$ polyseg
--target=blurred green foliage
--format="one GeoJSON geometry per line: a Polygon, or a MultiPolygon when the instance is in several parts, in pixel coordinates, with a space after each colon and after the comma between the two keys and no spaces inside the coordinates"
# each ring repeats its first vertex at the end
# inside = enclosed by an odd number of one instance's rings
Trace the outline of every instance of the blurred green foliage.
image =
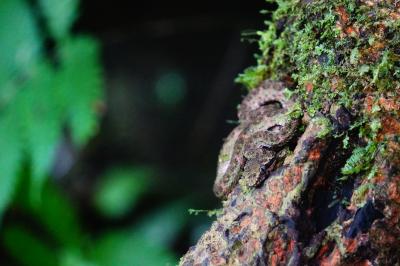
{"type": "Polygon", "coordinates": [[[187,222],[188,218],[186,210],[188,206],[182,202],[173,202],[160,209],[156,210],[143,218],[131,228],[111,232],[98,239],[94,248],[91,253],[92,257],[98,264],[103,266],[124,265],[175,265],[178,259],[169,249],[178,234],[187,222]]]}
{"type": "MultiPolygon", "coordinates": [[[[95,233],[89,230],[81,220],[79,206],[50,178],[56,151],[65,136],[69,136],[74,146],[80,148],[97,132],[103,97],[103,80],[97,41],[88,36],[72,34],[71,29],[78,13],[79,0],[0,0],[0,110],[0,220],[6,219],[0,223],[1,254],[5,252],[15,265],[29,266],[45,265],[76,266],[90,266],[171,265],[177,262],[178,256],[171,250],[177,238],[189,221],[187,213],[187,200],[176,201],[154,210],[133,218],[133,224],[111,228],[95,233]]],[[[119,166],[112,168],[99,177],[94,187],[91,201],[93,210],[100,219],[117,222],[129,216],[146,193],[150,193],[154,171],[148,168],[119,166]]],[[[180,101],[185,92],[185,82],[180,75],[170,74],[162,77],[157,86],[158,98],[167,98],[164,105],[171,105],[180,101]],[[177,97],[166,97],[176,93],[177,97]]]]}
{"type": "Polygon", "coordinates": [[[31,168],[30,192],[33,203],[38,204],[43,185],[53,164],[54,155],[65,128],[69,130],[75,145],[82,145],[96,132],[99,112],[96,107],[102,102],[102,78],[98,55],[99,50],[97,42],[87,36],[73,36],[69,33],[77,11],[77,1],[65,0],[39,0],[40,12],[35,12],[31,2],[20,0],[1,0],[0,5],[0,74],[0,146],[2,153],[0,161],[0,217],[11,201],[16,187],[21,169],[27,163],[31,168]],[[38,26],[38,16],[45,16],[47,24],[43,29],[38,26]],[[54,48],[51,52],[43,46],[47,42],[54,42],[54,48]]]}
{"type": "MultiPolygon", "coordinates": [[[[79,221],[78,214],[71,202],[56,186],[47,183],[43,190],[43,198],[40,205],[33,207],[29,203],[29,199],[23,191],[19,191],[18,208],[23,209],[25,214],[29,214],[36,226],[32,229],[28,223],[20,222],[6,226],[2,231],[2,242],[10,255],[22,266],[44,265],[77,266],[108,266],[117,265],[124,266],[147,265],[175,265],[178,259],[176,255],[171,251],[171,247],[184,226],[188,222],[187,205],[184,201],[173,202],[144,216],[132,225],[124,228],[115,229],[104,232],[94,237],[88,237],[79,221]]],[[[107,174],[111,178],[110,173],[116,173],[116,184],[120,183],[118,171],[113,170],[107,174]]],[[[124,205],[129,204],[123,200],[119,203],[124,205]]],[[[137,178],[142,178],[140,173],[137,178]]],[[[125,167],[124,171],[128,171],[125,167]]]]}
{"type": "Polygon", "coordinates": [[[149,188],[151,171],[146,168],[137,168],[133,169],[121,167],[116,167],[109,170],[100,180],[97,184],[95,191],[94,203],[97,208],[104,216],[112,218],[118,218],[122,216],[132,209],[139,198],[149,188]]]}

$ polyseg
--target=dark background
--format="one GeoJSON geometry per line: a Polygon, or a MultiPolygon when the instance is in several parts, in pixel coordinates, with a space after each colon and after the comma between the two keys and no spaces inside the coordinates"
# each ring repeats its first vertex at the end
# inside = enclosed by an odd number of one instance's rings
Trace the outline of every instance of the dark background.
{"type": "MultiPolygon", "coordinates": [[[[268,16],[260,14],[260,10],[273,8],[263,1],[209,1],[108,1],[82,1],[80,18],[74,29],[77,33],[88,33],[97,38],[102,46],[102,57],[106,80],[106,110],[98,135],[83,152],[70,174],[70,188],[81,204],[81,212],[87,227],[96,232],[130,223],[138,215],[167,202],[183,197],[188,198],[194,209],[213,209],[219,206],[218,201],[212,193],[212,185],[215,177],[217,158],[223,139],[235,125],[226,121],[236,119],[236,107],[245,91],[242,87],[234,83],[234,78],[245,68],[255,63],[253,54],[257,52],[257,43],[243,42],[241,33],[264,28],[263,22],[268,16]],[[117,221],[108,221],[94,213],[87,202],[90,197],[92,184],[106,168],[122,164],[147,165],[158,170],[150,195],[146,196],[132,213],[117,221]]],[[[184,233],[176,245],[177,254],[182,254],[194,242],[184,233]]]]}

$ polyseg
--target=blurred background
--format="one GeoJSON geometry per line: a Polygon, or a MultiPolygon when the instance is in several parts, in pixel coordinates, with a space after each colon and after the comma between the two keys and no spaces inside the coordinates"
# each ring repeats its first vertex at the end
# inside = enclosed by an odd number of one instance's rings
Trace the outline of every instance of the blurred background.
{"type": "Polygon", "coordinates": [[[273,6],[262,0],[191,1],[55,0],[0,0],[0,265],[59,265],[63,266],[154,265],[176,265],[179,259],[209,226],[213,218],[208,216],[220,206],[212,191],[218,154],[224,138],[235,125],[236,107],[246,90],[234,83],[235,77],[245,68],[255,63],[254,56],[257,51],[255,30],[264,28],[263,22],[270,15],[260,10],[272,10],[273,6]]]}

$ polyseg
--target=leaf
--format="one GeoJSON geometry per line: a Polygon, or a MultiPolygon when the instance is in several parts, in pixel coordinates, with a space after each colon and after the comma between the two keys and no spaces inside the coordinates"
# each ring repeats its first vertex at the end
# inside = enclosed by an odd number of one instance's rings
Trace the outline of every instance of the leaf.
{"type": "Polygon", "coordinates": [[[32,13],[25,1],[19,0],[2,0],[0,4],[0,146],[2,152],[0,159],[0,218],[12,198],[17,182],[17,173],[27,162],[31,167],[32,173],[24,176],[31,176],[31,193],[32,199],[36,205],[40,205],[41,190],[52,166],[56,148],[62,136],[65,127],[69,126],[75,144],[83,145],[97,131],[99,114],[98,107],[102,97],[102,76],[100,64],[98,61],[99,49],[95,41],[86,37],[70,38],[67,34],[72,24],[76,11],[77,0],[63,0],[57,1],[43,0],[41,4],[43,8],[55,8],[55,10],[47,10],[49,17],[56,17],[57,12],[66,12],[65,17],[51,18],[57,20],[55,28],[59,34],[65,34],[64,38],[57,42],[56,51],[59,55],[58,68],[51,64],[41,52],[42,41],[40,36],[32,13]]]}
{"type": "Polygon", "coordinates": [[[127,213],[131,209],[132,209],[142,194],[146,192],[149,187],[150,183],[151,172],[147,169],[143,168],[115,168],[108,171],[100,180],[95,189],[94,203],[98,210],[104,215],[108,217],[119,217],[127,213]]]}
{"type": "Polygon", "coordinates": [[[99,48],[97,44],[93,39],[86,37],[81,37],[64,41],[60,48],[60,58],[63,63],[61,69],[59,85],[63,94],[64,100],[67,104],[68,108],[68,119],[72,134],[73,139],[76,144],[81,145],[85,143],[89,138],[93,136],[97,129],[98,125],[97,121],[99,113],[98,107],[101,103],[103,98],[102,91],[103,84],[101,67],[98,60],[99,56],[99,48]]]}
{"type": "Polygon", "coordinates": [[[25,125],[28,153],[31,157],[32,169],[32,199],[37,203],[40,199],[40,191],[46,179],[47,174],[52,166],[56,147],[62,135],[62,130],[66,122],[70,126],[75,143],[82,145],[96,132],[98,115],[94,107],[96,101],[100,101],[101,91],[101,74],[100,67],[97,61],[98,53],[96,43],[87,37],[66,41],[60,49],[62,66],[60,72],[55,72],[50,65],[43,63],[33,66],[32,77],[23,91],[21,96],[25,100],[21,107],[24,111],[23,121],[25,125]]]}
{"type": "Polygon", "coordinates": [[[65,250],[61,255],[60,261],[59,265],[62,266],[97,266],[97,265],[90,261],[89,261],[85,258],[78,252],[77,251],[65,250]]]}
{"type": "Polygon", "coordinates": [[[21,226],[14,225],[4,229],[3,240],[3,244],[11,256],[22,265],[27,266],[37,265],[44,266],[52,266],[57,265],[57,256],[54,251],[50,248],[38,238],[21,226]]]}
{"type": "MultiPolygon", "coordinates": [[[[18,205],[18,210],[22,210],[25,215],[29,215],[30,219],[29,223],[30,225],[33,218],[36,224],[32,230],[30,226],[24,227],[18,227],[19,234],[27,234],[35,238],[36,241],[27,242],[27,245],[23,247],[23,253],[19,253],[20,256],[25,254],[25,251],[29,252],[33,252],[37,249],[51,249],[51,253],[56,253],[56,257],[59,263],[55,264],[62,266],[96,266],[85,258],[84,246],[86,239],[81,229],[76,211],[72,203],[62,192],[58,187],[48,181],[43,190],[43,196],[40,206],[33,206],[30,204],[29,197],[26,192],[28,186],[25,184],[20,184],[18,192],[16,196],[16,202],[18,205]],[[32,235],[36,232],[40,232],[42,234],[37,236],[32,235]],[[45,239],[45,243],[38,241],[45,239]]],[[[23,245],[15,239],[13,245],[23,245]]],[[[31,265],[42,265],[32,261],[31,265]]],[[[13,249],[14,247],[5,246],[8,249],[13,249]]]]}
{"type": "Polygon", "coordinates": [[[113,266],[117,265],[130,266],[142,265],[151,266],[165,265],[168,263],[174,265],[176,264],[177,258],[168,251],[166,247],[155,245],[140,235],[128,230],[125,231],[115,232],[107,234],[100,238],[96,243],[96,245],[92,251],[93,260],[98,263],[99,266],[113,266]]]}
{"type": "Polygon", "coordinates": [[[56,147],[62,134],[63,121],[62,110],[57,104],[57,100],[54,87],[55,77],[55,73],[49,65],[45,64],[41,64],[34,67],[33,75],[30,81],[21,91],[19,97],[21,104],[18,111],[22,112],[23,127],[26,141],[26,152],[30,155],[32,168],[32,184],[31,195],[33,200],[37,203],[40,199],[40,193],[49,171],[53,164],[56,147]]]}
{"type": "Polygon", "coordinates": [[[40,207],[34,210],[36,218],[42,222],[45,227],[55,238],[58,242],[64,246],[71,247],[78,247],[81,243],[83,234],[79,222],[77,213],[72,204],[60,190],[53,185],[49,184],[44,188],[43,199],[40,207]]]}
{"type": "Polygon", "coordinates": [[[102,236],[97,240],[92,252],[92,259],[101,266],[124,265],[124,266],[145,265],[176,265],[177,259],[170,251],[172,245],[187,222],[189,217],[187,214],[187,202],[183,201],[178,201],[157,210],[146,216],[135,226],[124,230],[111,232],[102,236]]]}
{"type": "Polygon", "coordinates": [[[358,147],[353,150],[352,154],[348,160],[346,162],[344,166],[341,170],[342,174],[346,175],[350,175],[359,173],[364,170],[369,168],[371,162],[374,158],[375,152],[377,149],[377,144],[373,142],[371,142],[365,147],[358,147]]]}
{"type": "Polygon", "coordinates": [[[77,0],[40,0],[39,2],[43,13],[47,20],[47,22],[50,32],[55,39],[59,39],[63,38],[67,36],[70,30],[73,23],[77,17],[77,12],[79,1],[77,0]]]}
{"type": "Polygon", "coordinates": [[[176,238],[179,233],[188,221],[189,217],[187,213],[188,204],[183,201],[178,201],[169,204],[159,209],[154,211],[150,214],[144,217],[135,228],[137,232],[141,234],[145,239],[161,246],[170,246],[176,238]]]}
{"type": "Polygon", "coordinates": [[[25,1],[19,0],[0,0],[0,57],[0,76],[6,79],[10,79],[12,76],[29,73],[29,68],[38,58],[41,47],[41,42],[32,13],[29,9],[25,1]]]}
{"type": "Polygon", "coordinates": [[[0,146],[1,150],[0,161],[0,170],[1,168],[0,177],[0,221],[6,208],[12,199],[17,181],[17,173],[20,168],[20,165],[22,157],[22,150],[20,138],[20,132],[19,128],[15,126],[15,116],[12,110],[3,110],[3,114],[0,118],[0,130],[1,134],[0,139],[0,146]]]}

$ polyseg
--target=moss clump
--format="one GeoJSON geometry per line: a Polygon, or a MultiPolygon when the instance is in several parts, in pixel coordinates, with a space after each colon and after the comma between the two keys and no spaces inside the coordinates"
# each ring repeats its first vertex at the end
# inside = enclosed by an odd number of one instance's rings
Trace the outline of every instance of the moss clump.
{"type": "Polygon", "coordinates": [[[323,138],[327,136],[331,133],[332,129],[332,126],[330,120],[324,117],[318,117],[314,119],[316,124],[321,128],[317,136],[319,138],[323,138]]]}
{"type": "Polygon", "coordinates": [[[293,89],[312,105],[307,108],[311,115],[321,110],[326,99],[335,100],[350,108],[355,95],[366,90],[380,92],[391,90],[400,86],[398,80],[400,73],[399,61],[400,57],[399,45],[400,41],[399,27],[400,22],[397,16],[395,4],[388,1],[371,6],[354,0],[326,1],[319,0],[299,1],[277,0],[278,8],[273,14],[272,21],[266,21],[267,30],[258,32],[261,54],[257,56],[257,66],[248,69],[236,79],[251,89],[266,78],[290,80],[294,82],[293,89]]]}
{"type": "Polygon", "coordinates": [[[235,81],[244,85],[248,88],[253,88],[260,84],[264,79],[265,72],[267,68],[265,65],[259,65],[255,67],[250,67],[245,70],[244,73],[240,74],[239,75],[236,79],[235,81]]]}
{"type": "Polygon", "coordinates": [[[258,32],[260,53],[257,57],[257,66],[248,69],[236,79],[250,89],[265,79],[283,80],[290,86],[290,90],[296,95],[302,105],[302,111],[309,116],[324,115],[328,117],[329,107],[333,102],[348,109],[352,117],[351,130],[359,130],[360,146],[350,158],[343,171],[348,174],[357,173],[364,169],[366,163],[373,163],[370,149],[383,140],[381,122],[385,117],[390,116],[398,120],[399,116],[400,68],[400,13],[395,0],[380,1],[348,0],[329,1],[321,0],[277,0],[278,7],[273,14],[271,21],[266,22],[267,30],[258,32]],[[360,169],[358,162],[364,162],[360,169]]]}

